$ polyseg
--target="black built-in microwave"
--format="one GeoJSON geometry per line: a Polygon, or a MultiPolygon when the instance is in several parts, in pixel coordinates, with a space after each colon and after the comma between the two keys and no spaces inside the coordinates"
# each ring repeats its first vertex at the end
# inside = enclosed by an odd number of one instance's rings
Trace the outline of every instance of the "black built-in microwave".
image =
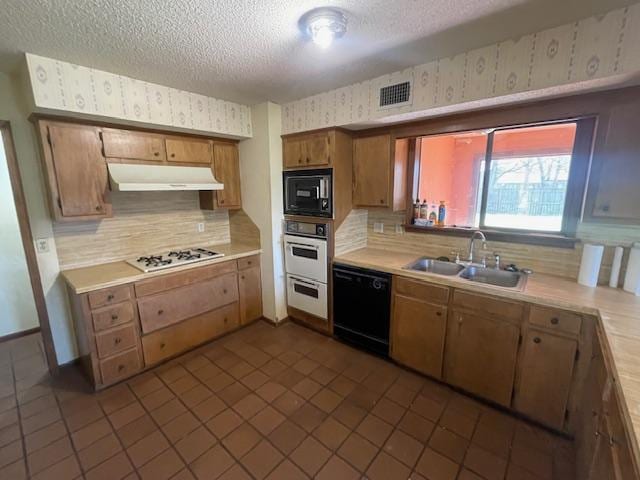
{"type": "Polygon", "coordinates": [[[305,170],[283,171],[284,213],[290,215],[298,215],[322,217],[327,217],[331,218],[333,214],[332,187],[332,169],[315,169],[311,170],[305,170]]]}

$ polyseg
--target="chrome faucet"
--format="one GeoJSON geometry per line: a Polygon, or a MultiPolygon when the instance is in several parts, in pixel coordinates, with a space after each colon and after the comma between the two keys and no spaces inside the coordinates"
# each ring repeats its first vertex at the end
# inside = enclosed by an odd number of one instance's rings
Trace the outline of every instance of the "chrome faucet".
{"type": "Polygon", "coordinates": [[[482,241],[483,249],[486,248],[486,238],[484,234],[479,230],[478,230],[473,233],[473,234],[470,240],[469,248],[468,257],[466,261],[470,264],[473,263],[474,245],[476,238],[480,238],[482,241]]]}

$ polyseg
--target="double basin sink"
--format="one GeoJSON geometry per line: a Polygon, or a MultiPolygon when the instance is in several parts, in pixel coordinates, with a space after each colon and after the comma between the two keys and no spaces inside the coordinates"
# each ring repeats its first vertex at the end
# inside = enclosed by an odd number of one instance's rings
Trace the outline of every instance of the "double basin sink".
{"type": "Polygon", "coordinates": [[[427,257],[422,257],[404,267],[404,269],[413,271],[433,274],[460,278],[472,282],[495,286],[505,288],[522,290],[527,279],[527,275],[521,272],[513,272],[501,270],[474,265],[465,266],[457,263],[432,259],[427,257]]]}

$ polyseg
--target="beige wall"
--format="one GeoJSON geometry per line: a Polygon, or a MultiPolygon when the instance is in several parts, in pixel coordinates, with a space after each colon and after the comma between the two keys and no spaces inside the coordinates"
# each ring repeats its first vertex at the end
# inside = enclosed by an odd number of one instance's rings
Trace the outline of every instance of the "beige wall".
{"type": "Polygon", "coordinates": [[[0,72],[0,118],[7,120],[11,123],[29,216],[30,223],[34,239],[47,239],[50,252],[38,254],[37,259],[58,360],[59,364],[69,362],[77,356],[74,334],[68,309],[66,292],[62,281],[59,277],[59,266],[52,226],[46,204],[44,184],[41,172],[34,129],[27,118],[31,110],[26,93],[27,82],[23,76],[12,77],[0,72]]]}
{"type": "Polygon", "coordinates": [[[282,203],[282,159],[280,106],[267,102],[252,107],[251,112],[253,127],[253,138],[241,141],[239,146],[243,205],[245,211],[259,229],[262,249],[262,288],[264,316],[276,322],[286,318],[286,294],[282,239],[283,210],[282,203]]]}
{"type": "Polygon", "coordinates": [[[0,133],[0,305],[2,305],[2,314],[0,318],[0,337],[16,333],[37,327],[39,324],[25,255],[13,195],[13,191],[7,163],[7,157],[3,143],[2,135],[0,133]]]}

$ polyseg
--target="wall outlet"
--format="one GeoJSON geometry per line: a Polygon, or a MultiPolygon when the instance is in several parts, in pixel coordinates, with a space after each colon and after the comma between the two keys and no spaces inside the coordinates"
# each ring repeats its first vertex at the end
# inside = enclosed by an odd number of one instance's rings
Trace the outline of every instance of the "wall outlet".
{"type": "Polygon", "coordinates": [[[384,223],[382,222],[374,222],[373,229],[375,234],[376,233],[384,233],[384,223]]]}
{"type": "Polygon", "coordinates": [[[199,223],[197,223],[197,232],[199,233],[203,233],[205,230],[205,224],[201,222],[199,223]]]}
{"type": "Polygon", "coordinates": [[[40,238],[35,240],[36,248],[37,252],[40,253],[45,253],[49,252],[49,243],[47,238],[40,238]]]}
{"type": "Polygon", "coordinates": [[[398,234],[402,234],[404,233],[404,229],[402,224],[398,223],[396,223],[395,226],[395,233],[398,234]]]}

